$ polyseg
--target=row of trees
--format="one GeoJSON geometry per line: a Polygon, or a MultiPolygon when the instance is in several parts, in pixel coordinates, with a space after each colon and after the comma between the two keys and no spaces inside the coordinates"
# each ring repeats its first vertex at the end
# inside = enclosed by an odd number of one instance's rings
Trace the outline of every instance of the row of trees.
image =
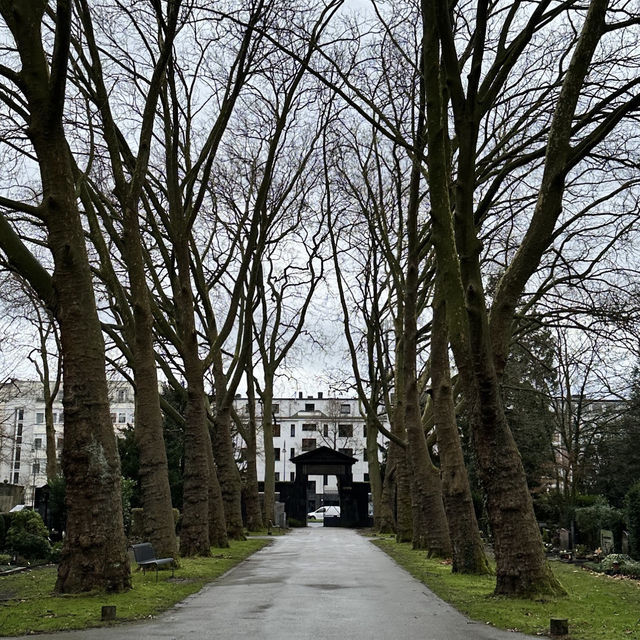
{"type": "MultiPolygon", "coordinates": [[[[436,1],[373,3],[369,13],[354,19],[337,0],[298,5],[278,0],[245,0],[222,7],[178,0],[103,3],[0,0],[4,48],[0,53],[3,182],[0,240],[5,266],[27,283],[59,327],[64,380],[65,444],[62,465],[67,487],[68,527],[57,590],[128,589],[129,577],[120,512],[120,468],[109,417],[105,367],[116,366],[136,389],[136,440],[146,535],[164,556],[176,553],[167,460],[162,434],[162,411],[184,428],[183,512],[179,552],[198,555],[243,534],[240,481],[231,435],[238,428],[254,460],[259,431],[255,413],[244,425],[233,412],[233,398],[242,382],[252,405],[263,402],[262,432],[266,463],[264,506],[267,518],[274,506],[273,409],[274,383],[301,335],[312,333],[312,317],[334,315],[337,298],[355,386],[367,416],[367,446],[377,526],[436,554],[453,556],[454,571],[488,572],[476,519],[458,422],[464,414],[494,540],[498,593],[524,595],[563,592],[546,564],[506,393],[510,353],[539,327],[607,329],[633,335],[636,304],[632,239],[637,213],[637,16],[622,2],[482,2],[447,5],[436,1]],[[384,485],[379,472],[377,440],[382,409],[391,419],[384,485]],[[178,397],[182,412],[158,393],[158,368],[178,397]]],[[[250,526],[262,523],[254,466],[246,492],[250,526]]]]}

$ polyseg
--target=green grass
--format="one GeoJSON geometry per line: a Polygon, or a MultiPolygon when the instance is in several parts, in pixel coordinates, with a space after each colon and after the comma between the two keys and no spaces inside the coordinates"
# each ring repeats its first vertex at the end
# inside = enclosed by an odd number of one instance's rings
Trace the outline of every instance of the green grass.
{"type": "Polygon", "coordinates": [[[410,544],[397,544],[393,539],[373,540],[378,546],[415,577],[426,585],[440,597],[474,620],[486,622],[503,629],[515,630],[534,635],[548,634],[550,618],[567,618],[569,622],[569,637],[573,640],[620,640],[626,638],[640,640],[640,582],[615,578],[600,574],[595,574],[572,565],[556,562],[552,562],[552,569],[568,593],[568,597],[539,600],[529,600],[492,596],[496,577],[482,577],[452,574],[450,565],[438,560],[426,558],[426,553],[412,550],[410,544]]]}
{"type": "Polygon", "coordinates": [[[227,549],[212,548],[212,558],[182,558],[172,580],[170,570],[160,571],[157,585],[155,571],[144,573],[133,570],[132,575],[132,589],[126,593],[116,594],[90,594],[59,596],[52,595],[56,577],[56,568],[52,565],[7,576],[0,576],[0,636],[20,635],[36,632],[89,628],[109,624],[101,622],[101,609],[103,605],[115,605],[117,609],[117,621],[134,620],[153,616],[201,589],[207,583],[218,577],[253,553],[269,543],[268,539],[249,538],[245,541],[231,543],[231,547],[227,549]]]}

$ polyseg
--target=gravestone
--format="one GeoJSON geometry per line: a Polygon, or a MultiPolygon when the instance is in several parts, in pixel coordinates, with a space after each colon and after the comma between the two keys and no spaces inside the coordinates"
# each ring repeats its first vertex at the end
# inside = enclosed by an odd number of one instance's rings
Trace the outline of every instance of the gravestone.
{"type": "Polygon", "coordinates": [[[569,549],[569,541],[570,537],[569,534],[569,530],[564,528],[560,528],[558,534],[559,538],[559,542],[560,548],[564,550],[569,549]]]}
{"type": "Polygon", "coordinates": [[[274,508],[275,514],[275,525],[281,528],[286,528],[286,521],[285,502],[275,502],[274,508]]]}
{"type": "Polygon", "coordinates": [[[614,552],[614,542],[613,531],[601,529],[600,534],[600,546],[604,554],[610,554],[614,552]]]}

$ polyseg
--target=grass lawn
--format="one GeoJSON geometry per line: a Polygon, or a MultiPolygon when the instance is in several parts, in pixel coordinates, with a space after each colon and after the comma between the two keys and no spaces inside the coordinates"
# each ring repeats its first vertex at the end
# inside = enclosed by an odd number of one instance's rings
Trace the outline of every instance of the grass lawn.
{"type": "Polygon", "coordinates": [[[56,567],[51,565],[7,576],[0,576],[0,636],[22,635],[27,633],[102,626],[101,613],[102,605],[116,605],[118,621],[139,619],[153,616],[201,589],[207,583],[218,577],[253,553],[269,543],[268,539],[250,537],[246,541],[232,542],[229,549],[212,549],[212,558],[182,558],[172,580],[170,570],[160,571],[158,584],[153,570],[145,574],[136,570],[132,572],[132,590],[121,594],[92,594],[57,596],[52,595],[56,577],[56,567]]]}
{"type": "Polygon", "coordinates": [[[426,585],[440,597],[474,620],[483,621],[504,629],[515,630],[534,635],[549,634],[549,618],[567,618],[569,622],[569,639],[574,640],[640,640],[640,582],[595,574],[575,566],[558,562],[552,562],[552,569],[568,593],[568,597],[532,601],[492,596],[496,578],[459,575],[451,574],[451,566],[439,560],[427,559],[425,552],[413,551],[410,544],[398,544],[392,539],[380,539],[373,542],[415,577],[426,585]]]}

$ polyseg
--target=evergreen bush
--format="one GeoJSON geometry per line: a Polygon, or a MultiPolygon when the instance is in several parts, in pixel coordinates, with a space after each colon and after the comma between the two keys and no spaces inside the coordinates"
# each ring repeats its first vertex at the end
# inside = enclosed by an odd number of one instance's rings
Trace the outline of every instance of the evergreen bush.
{"type": "Polygon", "coordinates": [[[43,559],[47,559],[51,553],[51,548],[48,538],[49,533],[40,515],[36,512],[31,510],[26,509],[13,514],[11,525],[8,530],[6,536],[6,545],[7,549],[23,557],[28,560],[43,559]]]}

